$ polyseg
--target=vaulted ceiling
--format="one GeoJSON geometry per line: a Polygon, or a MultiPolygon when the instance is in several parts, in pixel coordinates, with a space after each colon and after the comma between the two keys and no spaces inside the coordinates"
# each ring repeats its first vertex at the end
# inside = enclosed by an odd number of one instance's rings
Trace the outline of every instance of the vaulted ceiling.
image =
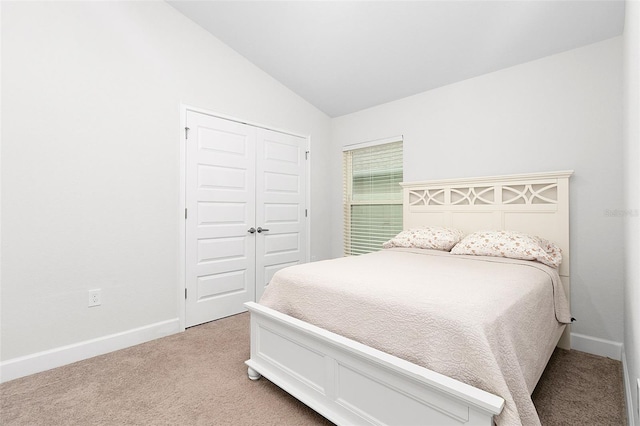
{"type": "Polygon", "coordinates": [[[257,1],[181,1],[168,1],[171,5],[250,61],[331,117],[336,117],[452,83],[596,42],[622,34],[624,18],[624,0],[588,1],[560,0],[497,1],[257,1]]]}

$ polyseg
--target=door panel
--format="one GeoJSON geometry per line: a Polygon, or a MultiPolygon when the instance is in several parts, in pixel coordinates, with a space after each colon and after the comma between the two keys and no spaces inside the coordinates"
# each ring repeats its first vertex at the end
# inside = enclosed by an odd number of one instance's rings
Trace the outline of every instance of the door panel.
{"type": "Polygon", "coordinates": [[[306,178],[307,174],[305,153],[308,147],[306,139],[263,129],[199,113],[187,111],[188,137],[186,151],[186,200],[188,212],[186,223],[186,326],[188,327],[245,311],[244,302],[259,301],[265,287],[279,269],[307,261],[306,220],[306,178]],[[250,233],[249,229],[260,227],[266,231],[250,233]]]}
{"type": "Polygon", "coordinates": [[[255,225],[255,128],[223,119],[189,111],[187,115],[187,126],[190,130],[186,150],[186,196],[188,213],[186,221],[186,327],[191,326],[244,311],[243,302],[255,300],[255,235],[246,231],[255,225]]]}
{"type": "Polygon", "coordinates": [[[256,225],[269,230],[256,236],[256,300],[259,300],[266,286],[274,274],[280,269],[307,261],[306,243],[306,160],[307,140],[302,138],[263,129],[257,129],[257,171],[256,198],[257,204],[256,225]]]}

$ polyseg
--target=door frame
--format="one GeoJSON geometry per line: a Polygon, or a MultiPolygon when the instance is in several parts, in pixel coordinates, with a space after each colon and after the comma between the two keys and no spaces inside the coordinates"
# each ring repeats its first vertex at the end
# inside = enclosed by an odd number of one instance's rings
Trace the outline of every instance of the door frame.
{"type": "MultiPolygon", "coordinates": [[[[179,191],[176,215],[178,223],[178,258],[177,297],[177,309],[179,321],[179,331],[185,331],[186,317],[185,296],[186,286],[186,223],[185,219],[186,199],[186,120],[188,111],[199,113],[260,128],[287,134],[305,139],[307,143],[307,151],[311,156],[311,136],[289,131],[223,114],[202,108],[192,106],[180,103],[179,176],[179,191]]],[[[311,163],[310,158],[307,164],[305,180],[306,190],[306,206],[308,214],[305,226],[306,242],[305,261],[309,263],[311,256],[311,240],[310,225],[312,216],[311,207],[311,163]]]]}

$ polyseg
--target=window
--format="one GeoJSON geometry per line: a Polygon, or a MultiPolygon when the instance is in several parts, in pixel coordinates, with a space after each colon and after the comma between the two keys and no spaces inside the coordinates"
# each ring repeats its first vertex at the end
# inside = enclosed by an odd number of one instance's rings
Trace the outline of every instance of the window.
{"type": "Polygon", "coordinates": [[[371,145],[344,151],[343,156],[344,235],[344,255],[357,255],[380,250],[383,243],[399,233],[402,229],[402,190],[399,184],[403,178],[403,157],[402,150],[403,144],[401,138],[395,138],[395,142],[371,145]]]}

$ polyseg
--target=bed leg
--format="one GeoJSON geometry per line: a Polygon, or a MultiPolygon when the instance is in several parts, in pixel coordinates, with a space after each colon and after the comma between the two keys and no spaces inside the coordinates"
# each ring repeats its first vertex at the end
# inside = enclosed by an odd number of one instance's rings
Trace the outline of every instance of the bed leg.
{"type": "Polygon", "coordinates": [[[261,374],[252,368],[250,367],[248,367],[248,378],[254,381],[259,379],[263,376],[261,374]]]}

